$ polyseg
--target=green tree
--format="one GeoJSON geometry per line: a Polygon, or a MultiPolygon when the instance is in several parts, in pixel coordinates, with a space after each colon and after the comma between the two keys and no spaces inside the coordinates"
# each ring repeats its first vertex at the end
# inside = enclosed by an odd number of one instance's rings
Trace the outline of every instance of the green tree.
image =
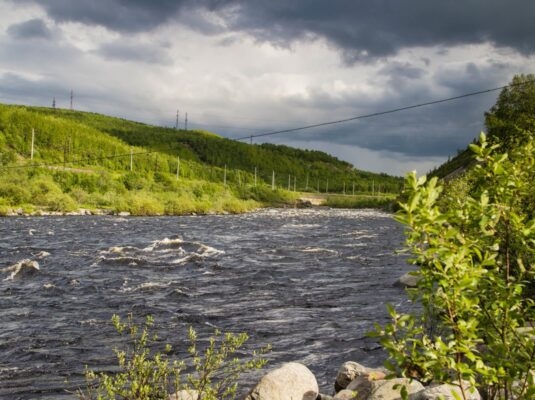
{"type": "Polygon", "coordinates": [[[535,75],[531,74],[515,76],[510,84],[502,90],[495,105],[485,114],[485,123],[490,141],[494,143],[501,143],[506,151],[516,145],[520,145],[532,138],[535,131],[535,75]]]}
{"type": "MultiPolygon", "coordinates": [[[[496,152],[497,146],[489,146],[482,133],[479,145],[470,145],[479,163],[472,171],[473,187],[461,196],[452,195],[439,203],[442,187],[436,178],[427,181],[425,177],[418,179],[414,174],[408,175],[406,183],[408,200],[402,204],[396,219],[409,227],[407,241],[408,249],[413,255],[412,262],[420,268],[414,273],[420,278],[416,289],[409,290],[410,298],[422,306],[421,313],[403,314],[389,308],[392,322],[384,327],[376,326],[376,333],[390,356],[388,367],[397,373],[427,382],[433,381],[458,383],[465,380],[480,388],[488,399],[533,399],[535,395],[535,301],[528,293],[529,283],[535,281],[535,220],[526,212],[525,199],[531,196],[532,172],[535,168],[535,148],[532,141],[511,150],[511,155],[496,152]]],[[[461,384],[465,400],[469,396],[461,384]]]]}

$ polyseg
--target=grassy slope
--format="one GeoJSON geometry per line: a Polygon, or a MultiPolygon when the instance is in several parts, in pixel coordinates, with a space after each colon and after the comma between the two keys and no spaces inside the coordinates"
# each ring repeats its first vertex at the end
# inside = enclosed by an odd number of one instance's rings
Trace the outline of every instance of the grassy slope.
{"type": "Polygon", "coordinates": [[[276,170],[278,187],[286,187],[289,174],[296,183],[296,188],[304,188],[306,178],[313,187],[315,182],[328,182],[330,190],[341,191],[343,185],[356,184],[357,190],[364,191],[374,183],[376,191],[382,184],[383,191],[397,192],[401,182],[397,178],[354,170],[350,165],[324,153],[298,150],[283,146],[264,145],[254,146],[225,139],[206,132],[173,130],[91,113],[43,108],[0,105],[0,162],[3,172],[0,178],[0,207],[23,206],[31,210],[35,206],[52,210],[67,211],[80,207],[129,211],[135,214],[180,214],[194,212],[224,211],[239,212],[265,204],[292,202],[296,195],[282,190],[271,191],[271,173],[276,170]],[[32,129],[35,129],[34,158],[30,161],[32,129]],[[180,179],[176,177],[178,157],[180,157],[180,179]],[[257,171],[257,187],[253,186],[255,167],[257,171]],[[134,154],[130,171],[131,150],[134,154]]]}

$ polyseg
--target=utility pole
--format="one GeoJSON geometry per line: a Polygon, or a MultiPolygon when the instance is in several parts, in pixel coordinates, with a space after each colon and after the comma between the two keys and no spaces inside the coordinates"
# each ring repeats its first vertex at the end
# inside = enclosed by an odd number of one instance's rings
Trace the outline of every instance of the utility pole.
{"type": "Polygon", "coordinates": [[[71,88],[70,95],[70,109],[72,112],[73,108],[73,91],[71,88]]]}
{"type": "Polygon", "coordinates": [[[288,175],[288,191],[290,191],[291,179],[291,175],[288,175]]]}
{"type": "Polygon", "coordinates": [[[179,127],[179,110],[177,109],[176,116],[175,129],[176,131],[179,127]]]}
{"type": "Polygon", "coordinates": [[[186,111],[185,116],[185,129],[187,132],[188,128],[188,114],[186,111]]]}
{"type": "Polygon", "coordinates": [[[32,132],[31,147],[31,159],[33,162],[34,150],[34,146],[35,132],[34,128],[32,128],[32,132]]]}
{"type": "Polygon", "coordinates": [[[274,192],[275,188],[275,173],[273,169],[272,174],[272,189],[274,192]]]}
{"type": "Polygon", "coordinates": [[[180,171],[180,158],[181,157],[177,156],[177,166],[176,177],[177,181],[179,179],[180,171]]]}
{"type": "Polygon", "coordinates": [[[53,97],[52,106],[52,107],[55,111],[56,107],[56,101],[55,97],[53,97]]]}

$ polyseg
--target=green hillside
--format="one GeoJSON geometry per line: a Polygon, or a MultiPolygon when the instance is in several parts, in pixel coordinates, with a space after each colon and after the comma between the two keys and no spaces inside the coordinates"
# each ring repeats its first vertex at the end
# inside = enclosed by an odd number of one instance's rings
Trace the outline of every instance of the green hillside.
{"type": "Polygon", "coordinates": [[[50,210],[67,211],[79,208],[100,208],[143,214],[180,214],[194,212],[239,212],[260,206],[294,202],[297,196],[296,191],[317,191],[333,193],[397,193],[402,184],[400,178],[356,170],[349,164],[319,151],[310,151],[266,144],[252,145],[223,138],[209,132],[179,130],[148,125],[93,113],[58,109],[5,105],[0,105],[0,207],[43,207],[50,210]]]}
{"type": "MultiPolygon", "coordinates": [[[[532,134],[535,130],[535,74],[521,74],[514,77],[509,85],[501,91],[496,103],[484,116],[486,132],[492,145],[499,146],[500,150],[506,152],[514,149],[533,139],[532,134]]],[[[468,147],[440,166],[429,172],[429,176],[436,176],[440,178],[450,178],[466,172],[476,164],[475,154],[468,147]]]]}

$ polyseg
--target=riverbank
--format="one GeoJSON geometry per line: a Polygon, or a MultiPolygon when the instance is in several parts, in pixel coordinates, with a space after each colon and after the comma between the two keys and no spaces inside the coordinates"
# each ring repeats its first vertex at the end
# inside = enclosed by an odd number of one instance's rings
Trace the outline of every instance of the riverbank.
{"type": "Polygon", "coordinates": [[[164,209],[162,213],[156,209],[147,207],[120,209],[98,208],[81,208],[65,210],[51,210],[46,207],[31,205],[17,206],[13,207],[7,206],[0,206],[0,217],[43,216],[114,216],[177,216],[200,215],[225,215],[246,213],[268,208],[282,209],[291,208],[328,208],[351,209],[376,209],[386,211],[392,211],[395,202],[392,198],[384,197],[373,198],[369,196],[365,198],[352,198],[337,196],[323,196],[303,196],[286,202],[266,203],[253,200],[237,200],[233,202],[212,207],[185,207],[174,211],[164,209]]]}

